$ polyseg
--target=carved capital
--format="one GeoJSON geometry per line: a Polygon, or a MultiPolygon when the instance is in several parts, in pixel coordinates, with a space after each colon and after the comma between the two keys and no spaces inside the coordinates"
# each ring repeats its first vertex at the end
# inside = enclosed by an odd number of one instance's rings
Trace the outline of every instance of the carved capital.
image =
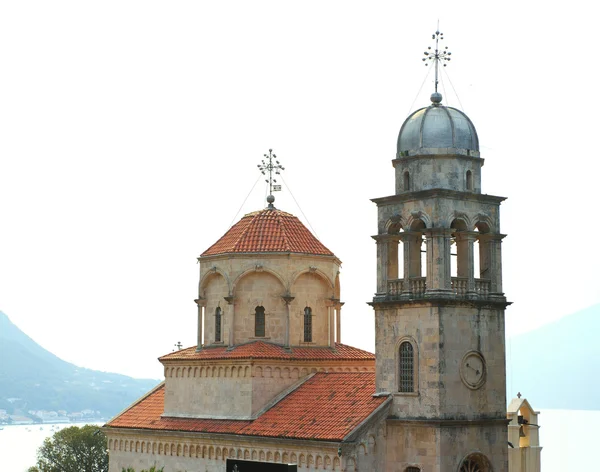
{"type": "Polygon", "coordinates": [[[199,297],[199,298],[194,300],[195,303],[200,307],[206,307],[207,301],[207,299],[203,297],[199,297]]]}
{"type": "Polygon", "coordinates": [[[230,305],[234,304],[235,298],[236,297],[229,295],[231,296],[227,296],[223,297],[226,302],[230,305]]]}
{"type": "Polygon", "coordinates": [[[292,296],[288,294],[289,295],[284,295],[281,297],[287,305],[288,305],[296,298],[292,296]]]}

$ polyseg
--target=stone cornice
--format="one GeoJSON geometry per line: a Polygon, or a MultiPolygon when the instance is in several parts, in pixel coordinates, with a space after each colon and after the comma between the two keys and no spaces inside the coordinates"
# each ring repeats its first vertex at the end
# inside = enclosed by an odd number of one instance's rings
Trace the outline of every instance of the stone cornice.
{"type": "Polygon", "coordinates": [[[207,440],[210,444],[214,445],[216,440],[222,441],[228,445],[235,444],[235,447],[242,447],[255,448],[257,444],[274,444],[291,446],[297,445],[310,451],[317,442],[319,445],[318,449],[325,447],[331,447],[336,453],[341,441],[322,440],[310,438],[311,439],[292,439],[245,435],[230,434],[222,433],[211,433],[193,432],[170,430],[157,430],[114,427],[103,425],[101,428],[105,433],[117,435],[137,435],[145,437],[163,437],[193,440],[207,440]]]}
{"type": "Polygon", "coordinates": [[[453,419],[431,418],[400,418],[388,417],[386,420],[388,424],[399,425],[419,425],[426,426],[449,427],[479,426],[484,425],[489,426],[490,424],[494,425],[503,426],[507,425],[511,421],[504,417],[483,418],[471,419],[453,419]]]}
{"type": "MultiPolygon", "coordinates": [[[[176,367],[187,366],[191,367],[224,366],[262,366],[285,367],[295,366],[300,367],[320,367],[324,369],[343,367],[372,367],[368,372],[375,372],[375,359],[342,359],[338,360],[334,359],[314,360],[308,359],[304,360],[296,358],[287,360],[287,359],[238,358],[228,359],[209,359],[201,360],[190,358],[188,359],[164,359],[160,361],[165,367],[170,366],[176,367]]],[[[291,346],[291,350],[298,346],[291,346]]],[[[210,349],[205,347],[203,350],[210,349]]]]}
{"type": "Polygon", "coordinates": [[[453,190],[441,189],[430,189],[411,192],[405,192],[400,194],[371,199],[371,201],[378,205],[385,205],[395,203],[401,203],[409,201],[419,201],[432,198],[443,198],[459,200],[467,200],[498,205],[507,198],[485,194],[479,194],[471,192],[464,192],[453,190]]]}
{"type": "Polygon", "coordinates": [[[384,296],[377,297],[371,302],[366,303],[374,308],[381,308],[386,309],[407,306],[405,305],[416,306],[457,306],[501,309],[503,310],[513,302],[506,301],[503,296],[496,299],[490,298],[474,299],[453,296],[452,297],[423,297],[408,299],[400,299],[399,296],[384,296]]]}
{"type": "Polygon", "coordinates": [[[279,258],[318,259],[336,263],[338,266],[342,264],[341,260],[334,255],[324,255],[305,253],[281,252],[238,252],[236,253],[228,253],[205,256],[200,256],[196,259],[203,264],[213,261],[236,259],[261,259],[268,258],[272,259],[279,258]]]}

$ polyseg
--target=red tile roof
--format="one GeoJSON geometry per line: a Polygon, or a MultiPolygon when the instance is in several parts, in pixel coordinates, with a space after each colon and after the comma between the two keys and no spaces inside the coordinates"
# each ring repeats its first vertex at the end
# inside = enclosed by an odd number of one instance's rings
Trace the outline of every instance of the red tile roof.
{"type": "Polygon", "coordinates": [[[294,215],[275,209],[267,209],[247,214],[237,223],[233,226],[214,244],[201,254],[201,257],[221,254],[238,253],[272,252],[299,253],[334,256],[332,252],[323,245],[294,215]]]}
{"type": "Polygon", "coordinates": [[[172,418],[162,417],[164,397],[164,385],[159,388],[107,424],[108,427],[213,433],[219,433],[280,438],[341,441],[386,401],[387,397],[372,397],[375,390],[375,373],[317,373],[255,420],[221,420],[172,418]]]}
{"type": "Polygon", "coordinates": [[[338,343],[335,344],[335,350],[328,347],[292,347],[288,350],[281,346],[261,341],[255,341],[250,343],[239,345],[230,350],[227,346],[211,347],[206,347],[197,352],[195,346],[170,353],[161,357],[160,360],[207,360],[230,359],[270,359],[293,360],[350,360],[354,361],[361,360],[375,360],[375,354],[354,347],[338,343]]]}

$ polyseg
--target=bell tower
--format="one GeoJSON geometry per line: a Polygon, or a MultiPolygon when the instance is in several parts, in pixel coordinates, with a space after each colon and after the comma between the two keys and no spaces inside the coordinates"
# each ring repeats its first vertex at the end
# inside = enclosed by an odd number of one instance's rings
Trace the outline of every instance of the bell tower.
{"type": "Polygon", "coordinates": [[[501,240],[499,207],[504,198],[483,194],[481,188],[483,160],[480,156],[478,136],[473,123],[461,110],[442,105],[442,95],[437,91],[438,67],[450,59],[450,51],[438,47],[443,34],[435,32],[435,49],[429,49],[424,59],[436,68],[435,88],[430,105],[414,112],[405,121],[399,133],[396,158],[392,162],[396,175],[395,194],[373,200],[378,206],[377,257],[377,290],[372,302],[375,312],[376,351],[376,387],[379,394],[390,393],[394,401],[387,422],[387,463],[400,470],[415,466],[424,472],[508,472],[507,443],[504,310],[508,304],[502,289],[501,240]]]}

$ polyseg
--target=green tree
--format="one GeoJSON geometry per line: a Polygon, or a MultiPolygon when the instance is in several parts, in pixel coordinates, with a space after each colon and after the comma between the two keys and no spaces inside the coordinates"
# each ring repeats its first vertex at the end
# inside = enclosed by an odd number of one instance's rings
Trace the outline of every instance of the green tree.
{"type": "Polygon", "coordinates": [[[50,438],[45,439],[43,445],[37,450],[37,464],[27,470],[30,472],[108,472],[108,464],[107,441],[105,434],[94,425],[86,425],[82,427],[72,426],[58,431],[50,438]]]}

